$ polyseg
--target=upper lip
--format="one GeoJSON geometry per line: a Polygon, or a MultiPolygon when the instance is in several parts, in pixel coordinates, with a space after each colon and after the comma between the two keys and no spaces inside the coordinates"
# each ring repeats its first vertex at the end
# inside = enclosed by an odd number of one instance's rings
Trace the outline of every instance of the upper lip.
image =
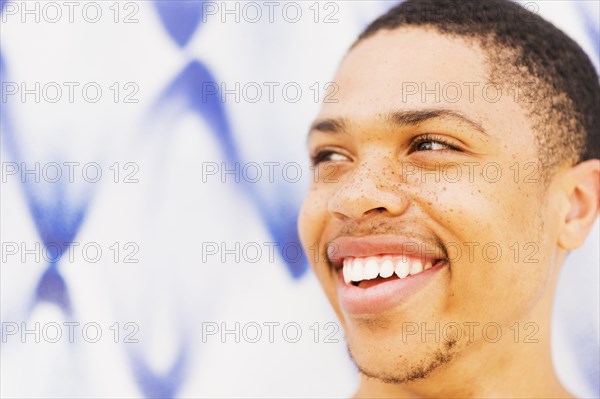
{"type": "Polygon", "coordinates": [[[334,239],[327,245],[327,257],[331,265],[337,269],[341,268],[344,258],[351,257],[364,257],[380,255],[390,255],[403,256],[420,259],[424,262],[430,261],[434,263],[439,260],[444,260],[448,258],[446,252],[439,242],[435,239],[413,238],[405,236],[391,235],[370,235],[361,237],[347,236],[341,236],[334,239]]]}

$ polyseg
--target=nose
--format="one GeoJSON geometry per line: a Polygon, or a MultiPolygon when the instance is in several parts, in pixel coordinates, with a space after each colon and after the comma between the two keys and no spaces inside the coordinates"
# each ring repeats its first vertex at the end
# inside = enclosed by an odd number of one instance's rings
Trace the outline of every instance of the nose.
{"type": "Polygon", "coordinates": [[[400,182],[394,184],[393,177],[398,175],[393,174],[391,169],[376,169],[363,164],[352,173],[344,177],[328,202],[328,211],[338,219],[353,219],[357,220],[368,216],[387,212],[390,216],[398,216],[405,212],[409,204],[408,197],[402,188],[400,182]]]}

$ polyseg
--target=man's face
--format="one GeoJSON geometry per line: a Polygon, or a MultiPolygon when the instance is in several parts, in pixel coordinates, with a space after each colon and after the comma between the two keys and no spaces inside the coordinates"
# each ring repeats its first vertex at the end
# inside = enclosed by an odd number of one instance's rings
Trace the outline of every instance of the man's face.
{"type": "Polygon", "coordinates": [[[441,364],[456,362],[470,354],[494,351],[514,339],[515,321],[522,335],[547,326],[530,325],[525,332],[523,324],[537,319],[541,307],[547,308],[555,279],[557,222],[551,216],[558,206],[550,193],[554,183],[542,184],[531,123],[515,92],[487,84],[488,69],[480,47],[421,28],[382,31],[358,44],[345,58],[335,79],[339,91],[330,97],[339,101],[324,104],[309,136],[308,146],[317,174],[303,205],[299,221],[301,240],[315,271],[344,328],[352,356],[363,373],[396,383],[427,376],[441,364]],[[497,332],[503,335],[495,344],[497,332]]]}

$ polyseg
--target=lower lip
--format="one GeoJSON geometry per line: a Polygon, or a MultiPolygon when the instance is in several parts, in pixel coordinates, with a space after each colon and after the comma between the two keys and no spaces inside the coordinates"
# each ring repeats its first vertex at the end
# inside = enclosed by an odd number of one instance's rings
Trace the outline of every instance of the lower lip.
{"type": "Polygon", "coordinates": [[[348,314],[359,315],[369,315],[381,313],[388,311],[407,301],[412,296],[429,284],[434,278],[440,272],[446,268],[448,262],[440,262],[431,268],[415,275],[410,275],[403,279],[397,278],[391,279],[367,288],[361,288],[344,282],[342,271],[338,271],[338,295],[341,306],[348,314]]]}

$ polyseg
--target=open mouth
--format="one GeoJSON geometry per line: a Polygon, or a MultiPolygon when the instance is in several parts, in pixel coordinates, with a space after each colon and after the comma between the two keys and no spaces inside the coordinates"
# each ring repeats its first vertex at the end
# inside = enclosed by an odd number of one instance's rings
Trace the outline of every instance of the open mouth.
{"type": "Polygon", "coordinates": [[[393,309],[410,300],[413,295],[429,286],[431,282],[436,281],[440,282],[439,276],[444,276],[444,271],[448,271],[449,262],[445,259],[420,260],[402,255],[371,255],[367,257],[349,257],[343,259],[341,268],[337,267],[338,285],[338,295],[341,305],[346,312],[356,315],[379,314],[393,309]]]}
{"type": "Polygon", "coordinates": [[[446,283],[450,264],[447,253],[442,244],[432,236],[427,234],[417,237],[410,237],[395,235],[341,236],[336,238],[329,243],[327,249],[327,263],[337,278],[337,293],[340,304],[346,312],[357,316],[378,314],[389,311],[409,301],[411,297],[429,286],[436,290],[440,290],[440,286],[446,283]]]}
{"type": "Polygon", "coordinates": [[[361,288],[369,288],[390,281],[401,279],[406,279],[419,274],[443,263],[444,259],[435,259],[427,260],[395,255],[377,255],[379,256],[357,257],[348,257],[343,259],[342,270],[342,275],[345,283],[361,288]]]}

